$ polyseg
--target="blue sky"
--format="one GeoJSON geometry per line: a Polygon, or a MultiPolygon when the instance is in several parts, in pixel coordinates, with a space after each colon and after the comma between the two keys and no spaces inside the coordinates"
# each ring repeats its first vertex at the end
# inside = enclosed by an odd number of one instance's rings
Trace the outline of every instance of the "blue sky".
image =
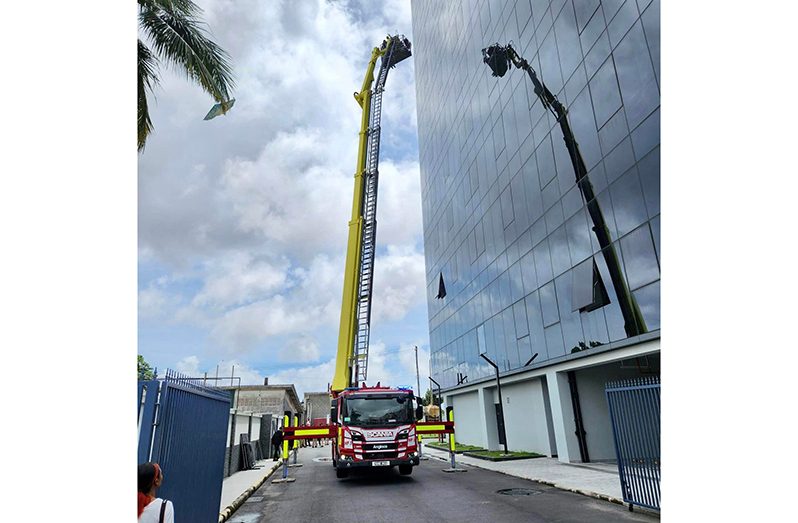
{"type": "MultiPolygon", "coordinates": [[[[206,122],[201,119],[214,102],[201,90],[164,66],[161,84],[150,103],[155,130],[139,159],[138,352],[155,367],[174,369],[193,376],[229,376],[234,369],[244,384],[260,384],[267,375],[272,383],[294,383],[300,392],[325,390],[331,379],[337,342],[347,225],[350,217],[360,112],[351,94],[361,86],[371,49],[396,30],[412,39],[409,2],[333,2],[327,1],[279,2],[203,0],[201,5],[213,39],[230,53],[237,80],[236,105],[228,115],[206,122]]],[[[380,192],[378,204],[378,249],[375,272],[369,381],[403,385],[416,385],[414,346],[418,346],[422,389],[427,387],[428,343],[413,58],[390,71],[383,102],[380,192]]]]}

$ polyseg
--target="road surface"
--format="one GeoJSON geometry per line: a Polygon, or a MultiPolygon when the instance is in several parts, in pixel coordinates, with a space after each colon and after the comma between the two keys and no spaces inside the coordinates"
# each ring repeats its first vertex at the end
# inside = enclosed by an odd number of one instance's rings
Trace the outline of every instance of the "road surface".
{"type": "Polygon", "coordinates": [[[659,518],[638,512],[630,513],[626,507],[491,471],[468,467],[467,473],[445,473],[441,471],[449,464],[433,459],[423,461],[410,476],[400,476],[396,469],[365,470],[342,480],[336,479],[329,457],[331,449],[327,446],[319,449],[309,448],[300,449],[299,461],[303,466],[289,469],[289,476],[297,479],[294,483],[274,484],[270,480],[281,477],[281,468],[232,516],[228,523],[263,523],[267,522],[294,523],[343,521],[355,523],[468,522],[563,522],[583,523],[632,522],[656,522],[659,518]],[[496,492],[503,489],[526,489],[527,495],[504,495],[496,492]]]}

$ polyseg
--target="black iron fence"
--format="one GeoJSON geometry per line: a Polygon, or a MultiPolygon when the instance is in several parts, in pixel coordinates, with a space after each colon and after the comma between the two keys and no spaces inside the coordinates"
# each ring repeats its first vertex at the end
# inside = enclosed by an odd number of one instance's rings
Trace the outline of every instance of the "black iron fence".
{"type": "Polygon", "coordinates": [[[609,407],[623,498],[629,504],[631,510],[634,505],[660,510],[660,478],[660,379],[656,375],[607,383],[605,389],[609,407]]]}

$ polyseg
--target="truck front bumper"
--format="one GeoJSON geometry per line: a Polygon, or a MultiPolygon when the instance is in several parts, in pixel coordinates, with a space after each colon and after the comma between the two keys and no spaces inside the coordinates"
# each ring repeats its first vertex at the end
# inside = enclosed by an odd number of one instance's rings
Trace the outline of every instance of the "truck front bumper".
{"type": "Polygon", "coordinates": [[[382,460],[350,460],[343,456],[337,460],[336,466],[340,469],[368,468],[373,467],[391,467],[399,465],[410,465],[415,466],[419,465],[419,457],[417,456],[398,459],[382,460]],[[389,463],[386,465],[375,465],[375,463],[389,463]]]}

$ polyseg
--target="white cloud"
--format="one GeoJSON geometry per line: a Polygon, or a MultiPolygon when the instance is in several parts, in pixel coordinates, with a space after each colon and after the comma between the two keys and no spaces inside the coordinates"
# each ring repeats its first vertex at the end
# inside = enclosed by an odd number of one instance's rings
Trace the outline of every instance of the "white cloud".
{"type": "Polygon", "coordinates": [[[289,362],[305,362],[314,361],[318,359],[320,355],[318,342],[314,337],[307,335],[303,335],[289,340],[280,352],[279,357],[280,361],[289,362]]]}
{"type": "MultiPolygon", "coordinates": [[[[156,285],[144,278],[138,298],[141,318],[196,328],[214,349],[230,360],[259,357],[301,363],[325,357],[336,340],[308,338],[316,327],[336,332],[340,314],[343,263],[351,211],[360,111],[351,94],[359,89],[371,50],[390,32],[410,33],[410,2],[398,0],[377,3],[316,0],[297,2],[263,2],[259,0],[200,0],[213,38],[230,53],[237,78],[236,106],[227,116],[207,122],[200,120],[213,102],[202,90],[171,71],[162,71],[162,88],[152,102],[155,131],[139,160],[139,260],[167,278],[156,285]]],[[[374,321],[396,321],[424,299],[424,259],[416,249],[421,242],[421,201],[418,163],[415,158],[415,91],[412,58],[391,71],[384,99],[378,235],[381,250],[375,265],[374,321]]],[[[314,371],[299,366],[295,371],[308,380],[314,371]]],[[[323,385],[333,377],[325,372],[323,385]]]]}
{"type": "Polygon", "coordinates": [[[425,264],[423,254],[410,247],[388,246],[388,251],[386,255],[377,257],[375,261],[374,294],[377,298],[373,300],[373,315],[374,321],[397,320],[405,316],[410,309],[425,301],[425,264]]]}

